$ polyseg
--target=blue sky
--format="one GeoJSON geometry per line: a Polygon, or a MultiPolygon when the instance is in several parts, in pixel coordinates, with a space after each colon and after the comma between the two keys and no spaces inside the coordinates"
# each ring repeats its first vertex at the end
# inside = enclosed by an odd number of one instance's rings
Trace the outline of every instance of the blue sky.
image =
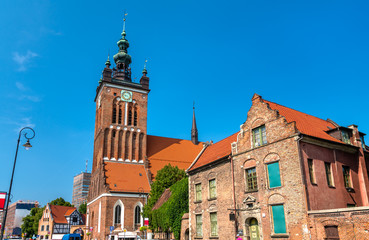
{"type": "Polygon", "coordinates": [[[193,1],[91,1],[3,0],[0,4],[0,98],[2,102],[0,118],[0,191],[8,191],[18,132],[22,126],[32,126],[37,133],[32,142],[34,147],[29,151],[20,148],[13,186],[13,201],[20,199],[38,200],[43,204],[60,196],[71,202],[73,176],[84,170],[85,160],[89,160],[89,170],[92,163],[94,124],[94,102],[95,90],[108,54],[115,55],[122,28],[122,18],[124,10],[128,12],[126,29],[132,58],[133,78],[139,79],[147,57],[151,91],[149,97],[148,122],[148,133],[154,135],[189,139],[192,116],[192,103],[196,100],[196,114],[200,141],[217,141],[237,131],[246,118],[253,94],[257,93],[270,100],[324,119],[329,118],[344,126],[356,123],[362,132],[369,133],[367,88],[369,73],[369,14],[369,3],[365,1],[262,1],[193,1]]]}

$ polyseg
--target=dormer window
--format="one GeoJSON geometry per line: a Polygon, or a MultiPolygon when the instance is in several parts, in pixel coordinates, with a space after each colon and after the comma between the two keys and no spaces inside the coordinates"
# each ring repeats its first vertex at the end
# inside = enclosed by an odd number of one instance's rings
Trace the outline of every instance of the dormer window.
{"type": "Polygon", "coordinates": [[[345,130],[343,130],[341,131],[342,137],[342,141],[347,144],[351,144],[350,137],[349,133],[345,130]]]}
{"type": "Polygon", "coordinates": [[[253,143],[254,147],[258,147],[266,144],[267,143],[266,136],[266,132],[265,125],[262,125],[262,126],[255,128],[252,130],[253,138],[253,143]]]}

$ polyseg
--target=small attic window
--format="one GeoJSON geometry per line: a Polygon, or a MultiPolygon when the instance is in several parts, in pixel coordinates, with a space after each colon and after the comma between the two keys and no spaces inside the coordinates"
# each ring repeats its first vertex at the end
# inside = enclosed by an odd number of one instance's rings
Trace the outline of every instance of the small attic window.
{"type": "Polygon", "coordinates": [[[348,144],[351,144],[350,137],[349,133],[345,130],[343,130],[341,131],[342,137],[342,141],[348,144]]]}
{"type": "Polygon", "coordinates": [[[142,176],[142,173],[139,173],[139,176],[142,176]]]}
{"type": "Polygon", "coordinates": [[[114,183],[114,187],[117,187],[116,183],[115,185],[114,183]]]}

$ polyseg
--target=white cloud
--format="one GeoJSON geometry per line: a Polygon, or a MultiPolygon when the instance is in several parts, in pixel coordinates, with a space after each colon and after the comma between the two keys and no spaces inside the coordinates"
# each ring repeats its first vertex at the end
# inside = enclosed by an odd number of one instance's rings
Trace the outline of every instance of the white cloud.
{"type": "Polygon", "coordinates": [[[17,88],[21,91],[26,91],[27,89],[24,85],[24,84],[20,82],[16,82],[15,84],[17,88]]]}
{"type": "Polygon", "coordinates": [[[30,63],[31,59],[38,56],[38,54],[33,52],[29,50],[28,50],[26,54],[24,55],[22,55],[18,52],[14,52],[13,55],[13,59],[19,66],[17,70],[20,71],[26,71],[27,69],[26,65],[30,63]]]}

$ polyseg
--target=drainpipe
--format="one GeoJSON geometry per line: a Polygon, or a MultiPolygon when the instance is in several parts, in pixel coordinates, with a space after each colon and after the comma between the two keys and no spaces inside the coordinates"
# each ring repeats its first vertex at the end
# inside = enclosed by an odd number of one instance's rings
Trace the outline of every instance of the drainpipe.
{"type": "Polygon", "coordinates": [[[235,193],[235,189],[234,172],[234,165],[233,158],[234,157],[230,156],[229,157],[231,161],[231,165],[232,181],[232,186],[233,196],[233,200],[235,219],[235,234],[234,238],[236,237],[237,233],[238,223],[237,219],[236,204],[235,193]]]}

